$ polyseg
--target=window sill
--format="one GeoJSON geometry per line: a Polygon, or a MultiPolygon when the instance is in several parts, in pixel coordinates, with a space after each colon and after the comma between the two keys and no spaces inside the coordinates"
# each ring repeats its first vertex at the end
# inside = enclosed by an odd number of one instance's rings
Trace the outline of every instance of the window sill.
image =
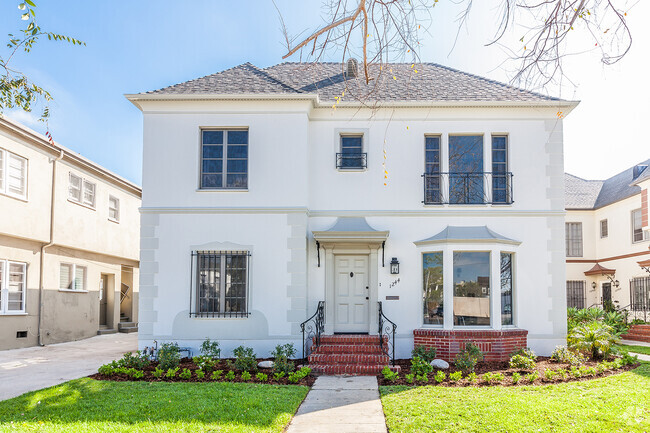
{"type": "Polygon", "coordinates": [[[89,291],[87,290],[80,290],[62,289],[58,289],[59,292],[76,293],[89,293],[89,291]]]}
{"type": "Polygon", "coordinates": [[[69,202],[85,208],[92,209],[90,210],[96,211],[96,208],[86,204],[82,203],[70,198],[68,198],[67,201],[69,202]]]}
{"type": "Polygon", "coordinates": [[[25,312],[7,312],[5,313],[0,313],[0,317],[5,316],[26,316],[29,314],[25,312]]]}
{"type": "Polygon", "coordinates": [[[199,188],[194,191],[198,192],[249,192],[249,189],[233,188],[199,188]]]}
{"type": "Polygon", "coordinates": [[[17,196],[12,194],[1,192],[0,191],[0,195],[15,199],[26,203],[28,202],[26,194],[23,198],[23,196],[17,196]]]}
{"type": "Polygon", "coordinates": [[[366,172],[369,170],[366,168],[337,168],[337,171],[343,173],[350,172],[357,173],[362,172],[366,172]]]}
{"type": "Polygon", "coordinates": [[[121,221],[112,218],[108,218],[108,221],[112,222],[116,224],[119,224],[120,222],[121,221]]]}
{"type": "Polygon", "coordinates": [[[227,314],[215,314],[213,317],[212,314],[200,315],[194,314],[190,314],[190,319],[211,320],[244,320],[248,319],[251,313],[242,313],[236,316],[231,316],[227,314]]]}

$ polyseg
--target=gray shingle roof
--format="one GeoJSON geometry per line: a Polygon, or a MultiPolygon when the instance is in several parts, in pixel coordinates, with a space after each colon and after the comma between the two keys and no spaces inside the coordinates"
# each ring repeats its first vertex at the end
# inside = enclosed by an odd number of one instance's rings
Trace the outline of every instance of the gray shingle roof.
{"type": "Polygon", "coordinates": [[[261,70],[248,62],[224,71],[157,90],[145,93],[155,95],[244,94],[283,95],[318,94],[322,101],[333,101],[345,91],[344,100],[351,97],[364,98],[370,95],[369,99],[387,101],[476,101],[521,102],[562,101],[561,99],[547,96],[518,88],[492,80],[463,72],[433,63],[418,64],[414,66],[404,63],[389,64],[382,69],[377,80],[373,80],[367,85],[362,77],[353,78],[343,74],[343,65],[339,63],[282,63],[261,70]]]}
{"type": "Polygon", "coordinates": [[[606,180],[585,180],[569,174],[565,174],[565,207],[568,209],[598,209],[624,199],[640,193],[640,187],[631,183],[636,180],[650,176],[650,169],[646,168],[637,179],[633,179],[633,171],[635,166],[640,165],[650,165],[650,158],[606,180]]]}
{"type": "Polygon", "coordinates": [[[511,239],[493,231],[486,226],[448,226],[437,234],[425,239],[414,242],[416,245],[420,244],[458,242],[496,242],[516,244],[520,244],[522,242],[511,239]]]}

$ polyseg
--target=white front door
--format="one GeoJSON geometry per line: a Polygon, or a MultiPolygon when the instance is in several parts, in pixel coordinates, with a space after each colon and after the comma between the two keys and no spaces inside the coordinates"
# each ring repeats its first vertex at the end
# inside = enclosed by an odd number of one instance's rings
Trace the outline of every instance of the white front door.
{"type": "Polygon", "coordinates": [[[369,259],[367,255],[335,255],[335,293],[334,332],[360,332],[367,333],[369,329],[369,311],[368,266],[369,259]]]}

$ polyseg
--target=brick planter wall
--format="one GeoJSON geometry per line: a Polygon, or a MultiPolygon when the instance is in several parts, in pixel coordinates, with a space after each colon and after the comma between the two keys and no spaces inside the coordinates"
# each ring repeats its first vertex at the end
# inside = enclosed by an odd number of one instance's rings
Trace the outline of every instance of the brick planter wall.
{"type": "Polygon", "coordinates": [[[414,329],[414,346],[424,345],[429,348],[434,346],[437,351],[437,357],[449,362],[453,361],[465,342],[470,341],[475,342],[484,354],[486,361],[507,361],[512,353],[518,349],[527,347],[527,330],[518,329],[496,330],[454,330],[432,329],[414,329]]]}

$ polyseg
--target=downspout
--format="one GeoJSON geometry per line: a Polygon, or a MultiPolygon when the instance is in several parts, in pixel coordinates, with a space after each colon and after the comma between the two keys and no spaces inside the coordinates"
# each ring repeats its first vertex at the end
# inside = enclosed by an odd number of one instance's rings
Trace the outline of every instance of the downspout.
{"type": "Polygon", "coordinates": [[[44,254],[46,249],[54,244],[54,233],[55,211],[56,174],[57,161],[60,161],[64,155],[63,149],[59,149],[59,155],[53,160],[52,171],[52,177],[50,219],[50,224],[49,243],[41,245],[40,260],[39,287],[39,303],[38,326],[38,342],[39,346],[44,346],[43,340],[42,329],[43,301],[44,279],[44,264],[45,258],[44,254]]]}

